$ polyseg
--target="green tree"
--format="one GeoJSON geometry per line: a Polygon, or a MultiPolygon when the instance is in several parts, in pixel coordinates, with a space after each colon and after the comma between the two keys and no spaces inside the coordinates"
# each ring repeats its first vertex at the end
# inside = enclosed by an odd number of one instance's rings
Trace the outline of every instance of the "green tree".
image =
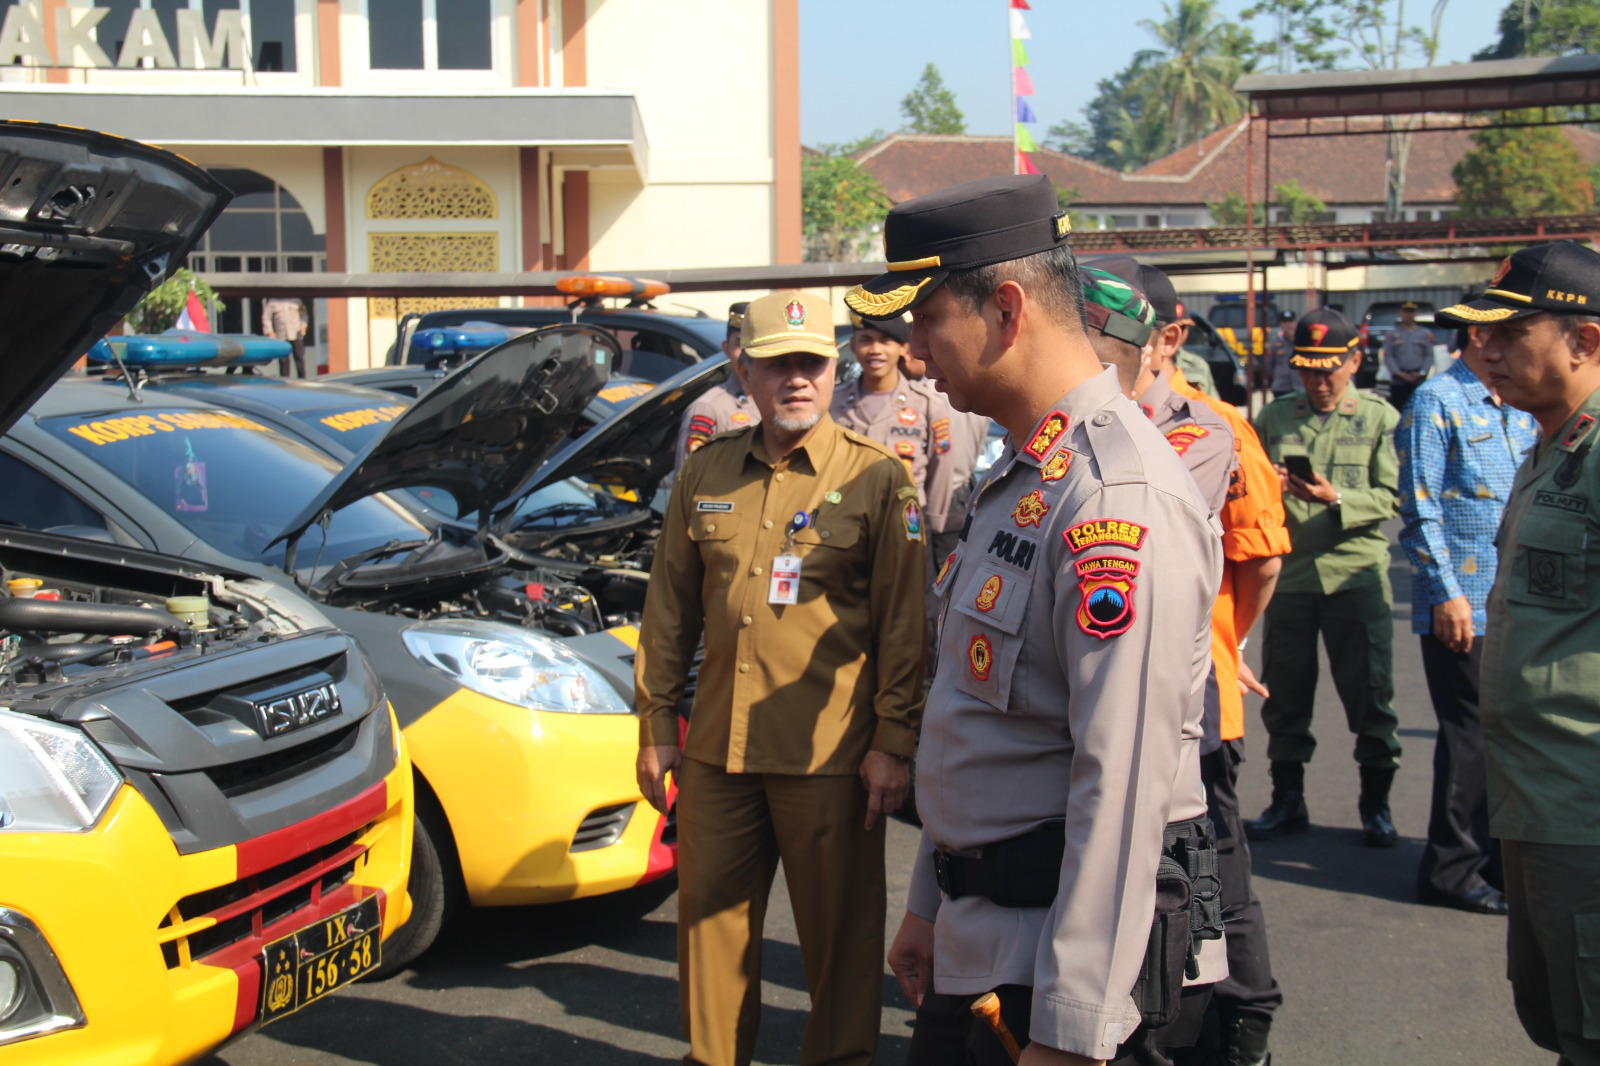
{"type": "Polygon", "coordinates": [[[928,134],[960,134],[965,132],[964,115],[956,103],[954,95],[946,86],[936,66],[930,62],[921,74],[917,84],[901,101],[901,113],[908,121],[908,129],[913,132],[928,134]]]}
{"type": "Polygon", "coordinates": [[[881,221],[891,205],[885,190],[874,176],[848,155],[839,151],[837,146],[828,146],[815,153],[808,153],[802,161],[802,230],[806,241],[805,258],[809,261],[859,261],[872,245],[872,231],[881,221]]]}
{"type": "MultiPolygon", "coordinates": [[[[1281,223],[1300,224],[1315,222],[1326,210],[1325,202],[1300,186],[1296,178],[1288,182],[1275,185],[1271,215],[1281,223]]],[[[1244,197],[1239,193],[1229,191],[1220,201],[1208,201],[1206,205],[1216,226],[1245,226],[1250,213],[1244,197]]],[[[1255,204],[1255,225],[1266,225],[1268,214],[1265,205],[1255,204]]]]}
{"type": "Polygon", "coordinates": [[[1134,58],[1147,66],[1143,78],[1147,106],[1152,99],[1161,103],[1161,110],[1172,126],[1177,144],[1195,143],[1198,154],[1200,139],[1206,134],[1243,116],[1243,101],[1232,87],[1244,69],[1244,59],[1235,52],[1250,42],[1248,31],[1226,31],[1217,15],[1214,0],[1177,0],[1177,7],[1163,3],[1164,21],[1141,20],[1140,25],[1156,37],[1161,48],[1143,51],[1134,58]]]}
{"type": "Polygon", "coordinates": [[[1600,6],[1592,0],[1510,0],[1498,19],[1499,41],[1473,56],[1477,60],[1509,59],[1524,56],[1600,52],[1600,6]]]}
{"type": "Polygon", "coordinates": [[[195,291],[214,316],[225,309],[225,305],[218,297],[214,289],[186,267],[177,270],[171,277],[148,293],[127,317],[127,323],[132,332],[147,334],[159,333],[174,326],[186,303],[189,291],[195,291]]]}
{"type": "Polygon", "coordinates": [[[1474,147],[1453,168],[1458,209],[1463,217],[1519,217],[1582,213],[1594,209],[1596,191],[1585,161],[1557,127],[1502,128],[1492,127],[1473,134],[1474,147]]]}
{"type": "MultiPolygon", "coordinates": [[[[1246,20],[1263,14],[1275,18],[1277,26],[1273,46],[1279,56],[1311,69],[1327,70],[1351,62],[1373,70],[1433,65],[1437,59],[1440,29],[1449,0],[1433,0],[1426,27],[1407,22],[1405,0],[1262,0],[1242,12],[1246,20]]],[[[1395,220],[1402,218],[1407,164],[1416,116],[1384,116],[1383,127],[1388,134],[1385,171],[1386,215],[1395,220]]]]}

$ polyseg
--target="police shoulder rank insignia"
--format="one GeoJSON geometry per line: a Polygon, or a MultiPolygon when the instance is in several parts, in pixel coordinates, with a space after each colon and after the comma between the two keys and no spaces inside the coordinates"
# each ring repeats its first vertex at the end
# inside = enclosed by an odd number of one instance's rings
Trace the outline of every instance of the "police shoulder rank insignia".
{"type": "Polygon", "coordinates": [[[969,644],[969,667],[971,675],[980,682],[987,681],[993,661],[993,653],[992,642],[985,634],[979,633],[972,638],[969,644]]]}
{"type": "Polygon", "coordinates": [[[1140,563],[1118,557],[1088,557],[1077,562],[1075,568],[1080,580],[1081,599],[1076,614],[1076,621],[1083,632],[1103,640],[1126,632],[1135,621],[1134,594],[1137,584],[1132,580],[1138,573],[1140,563]]]}
{"type": "Polygon", "coordinates": [[[1068,417],[1060,411],[1053,411],[1044,419],[1039,428],[1024,450],[1035,459],[1043,460],[1049,449],[1066,430],[1069,423],[1068,417]]]}
{"type": "Polygon", "coordinates": [[[907,499],[904,504],[902,510],[902,515],[906,538],[910,541],[920,542],[923,538],[923,522],[921,510],[915,499],[907,499]]]}
{"type": "Polygon", "coordinates": [[[995,606],[1003,587],[1003,578],[997,574],[992,574],[983,584],[975,601],[975,606],[979,611],[989,613],[995,606]]]}
{"type": "Polygon", "coordinates": [[[1036,489],[1020,498],[1013,512],[1013,519],[1019,527],[1031,525],[1038,529],[1042,517],[1049,512],[1050,506],[1044,502],[1042,490],[1036,489]]]}
{"type": "Polygon", "coordinates": [[[951,447],[950,422],[948,418],[942,418],[934,421],[931,426],[933,434],[935,451],[939,454],[947,454],[951,447]]]}
{"type": "Polygon", "coordinates": [[[1041,479],[1045,481],[1057,481],[1065,477],[1070,468],[1071,460],[1070,454],[1066,449],[1055,451],[1043,464],[1041,468],[1041,479]]]}
{"type": "Polygon", "coordinates": [[[1596,423],[1595,417],[1586,413],[1580,415],[1573,424],[1571,428],[1561,442],[1564,447],[1572,447],[1584,439],[1596,423]]]}
{"type": "Polygon", "coordinates": [[[918,416],[916,411],[909,407],[904,407],[898,413],[898,420],[901,424],[909,426],[917,424],[918,416]]]}
{"type": "Polygon", "coordinates": [[[1166,431],[1165,436],[1176,452],[1181,456],[1198,440],[1211,434],[1208,428],[1192,423],[1186,423],[1166,431]]]}
{"type": "Polygon", "coordinates": [[[1091,547],[1107,544],[1118,544],[1136,550],[1141,548],[1148,532],[1146,527],[1128,521],[1115,519],[1085,521],[1064,531],[1062,535],[1072,552],[1076,553],[1091,547]]]}

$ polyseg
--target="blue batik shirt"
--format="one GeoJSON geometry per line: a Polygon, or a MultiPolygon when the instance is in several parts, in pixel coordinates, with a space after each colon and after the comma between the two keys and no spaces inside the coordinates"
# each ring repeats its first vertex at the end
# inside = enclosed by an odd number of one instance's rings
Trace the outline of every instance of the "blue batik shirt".
{"type": "Polygon", "coordinates": [[[1403,528],[1400,539],[1412,569],[1412,631],[1420,635],[1431,632],[1432,606],[1463,595],[1471,605],[1475,635],[1485,632],[1486,603],[1496,572],[1495,538],[1517,469],[1539,435],[1532,416],[1492,400],[1487,388],[1459,358],[1449,369],[1419,386],[1395,432],[1403,528]]]}

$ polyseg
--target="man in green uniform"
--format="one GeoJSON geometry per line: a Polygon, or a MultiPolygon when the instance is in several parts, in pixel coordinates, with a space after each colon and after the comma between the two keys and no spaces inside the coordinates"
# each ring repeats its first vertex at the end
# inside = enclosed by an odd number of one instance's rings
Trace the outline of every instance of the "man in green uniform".
{"type": "Polygon", "coordinates": [[[1262,706],[1273,784],[1272,802],[1259,818],[1246,823],[1247,837],[1261,841],[1310,827],[1304,796],[1304,770],[1315,749],[1311,723],[1318,668],[1316,642],[1320,631],[1355,746],[1361,786],[1358,803],[1365,843],[1381,848],[1398,842],[1387,801],[1400,758],[1396,715],[1392,707],[1392,600],[1387,574],[1389,543],[1379,524],[1398,513],[1398,466],[1392,436],[1400,416],[1387,402],[1350,384],[1361,360],[1357,330],[1337,311],[1317,310],[1298,320],[1292,360],[1305,387],[1266,406],[1255,427],[1283,482],[1286,516],[1292,544],[1266,615],[1263,682],[1271,694],[1262,706]]]}
{"type": "Polygon", "coordinates": [[[1488,606],[1480,685],[1491,833],[1501,840],[1508,914],[1508,972],[1519,1017],[1532,1040],[1574,1066],[1600,1065],[1600,822],[1595,803],[1600,770],[1600,597],[1585,575],[1600,570],[1600,457],[1595,452],[1600,398],[1600,255],[1569,241],[1524,248],[1503,262],[1483,297],[1438,313],[1437,318],[1478,331],[1487,378],[1506,403],[1534,415],[1543,435],[1516,475],[1498,538],[1499,563],[1488,606]]]}

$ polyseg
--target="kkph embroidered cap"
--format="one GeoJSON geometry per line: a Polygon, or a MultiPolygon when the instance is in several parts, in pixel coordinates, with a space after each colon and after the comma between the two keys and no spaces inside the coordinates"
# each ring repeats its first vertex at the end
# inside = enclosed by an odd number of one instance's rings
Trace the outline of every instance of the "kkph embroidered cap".
{"type": "Polygon", "coordinates": [[[888,272],[851,290],[844,298],[849,308],[866,319],[895,317],[917,305],[940,286],[951,271],[985,266],[1046,251],[1064,242],[1070,232],[1069,218],[1060,207],[1051,181],[1042,174],[990,178],[969,182],[904,202],[888,212],[883,235],[888,272]]]}
{"type": "Polygon", "coordinates": [[[1436,312],[1434,320],[1460,326],[1494,325],[1541,312],[1600,314],[1600,254],[1568,240],[1535,245],[1521,250],[1502,261],[1483,296],[1436,312]]]}
{"type": "Polygon", "coordinates": [[[727,321],[727,333],[730,338],[740,334],[744,317],[749,305],[747,301],[739,301],[729,305],[727,321]]]}
{"type": "Polygon", "coordinates": [[[1154,328],[1155,316],[1152,308],[1139,291],[1112,273],[1088,266],[1081,271],[1085,316],[1089,326],[1107,335],[1142,348],[1149,340],[1154,328]]]}
{"type": "Polygon", "coordinates": [[[744,354],[757,359],[798,352],[827,357],[837,357],[828,302],[823,296],[788,289],[750,301],[744,315],[741,331],[741,346],[744,354]]]}
{"type": "Polygon", "coordinates": [[[1333,371],[1342,366],[1359,344],[1359,332],[1340,312],[1330,309],[1320,309],[1308,313],[1300,318],[1294,332],[1294,351],[1289,364],[1298,369],[1333,371]]]}
{"type": "Polygon", "coordinates": [[[852,311],[850,315],[850,322],[854,329],[870,328],[878,331],[901,344],[910,344],[911,323],[902,315],[881,319],[865,320],[859,315],[852,311]]]}

